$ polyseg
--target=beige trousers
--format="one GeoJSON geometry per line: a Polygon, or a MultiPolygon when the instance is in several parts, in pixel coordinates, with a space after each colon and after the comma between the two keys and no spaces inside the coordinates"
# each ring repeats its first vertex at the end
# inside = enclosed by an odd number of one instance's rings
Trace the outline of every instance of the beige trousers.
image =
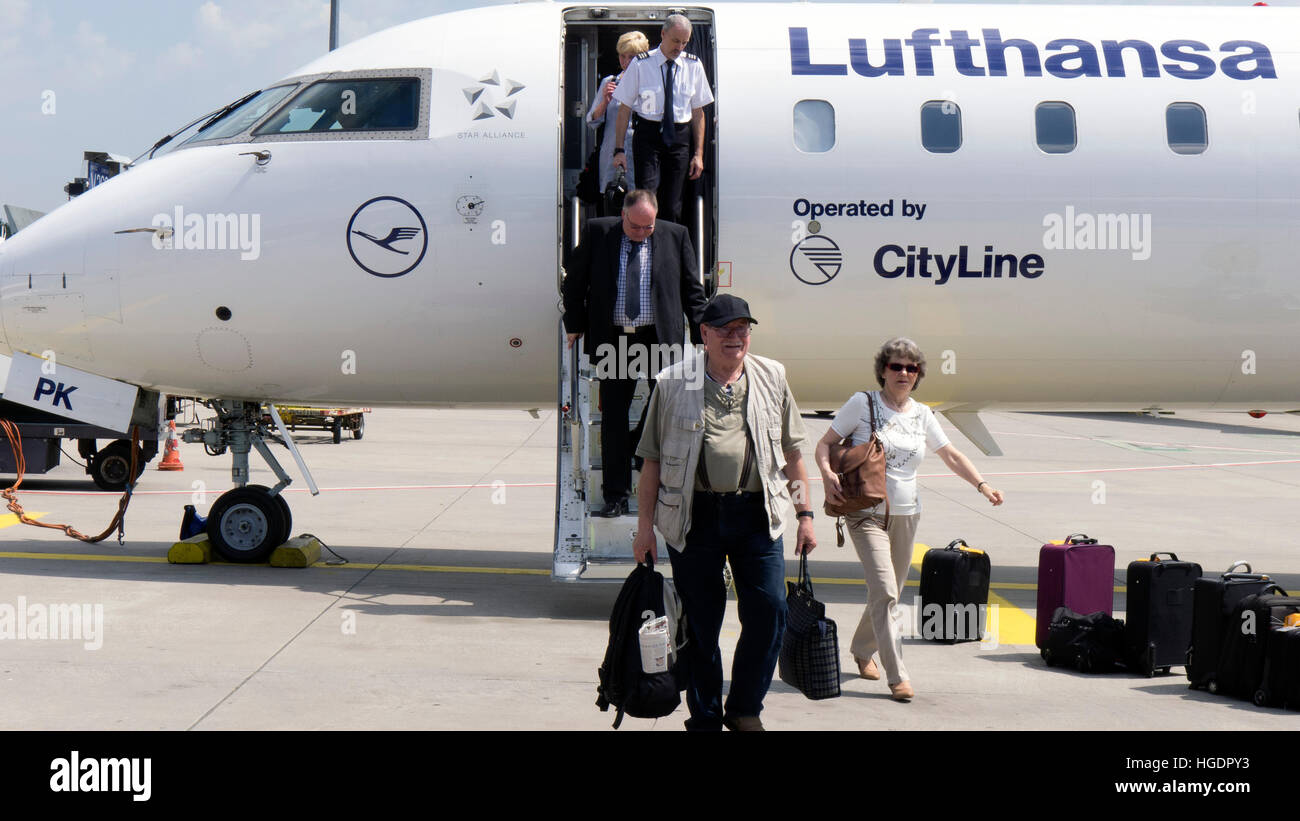
{"type": "Polygon", "coordinates": [[[845,517],[855,549],[863,566],[867,590],[867,605],[853,638],[851,648],[854,656],[867,661],[878,651],[887,683],[893,685],[910,679],[901,659],[901,612],[898,606],[910,566],[914,548],[914,536],[920,514],[905,516],[891,515],[887,532],[883,525],[883,516],[854,513],[845,517]]]}

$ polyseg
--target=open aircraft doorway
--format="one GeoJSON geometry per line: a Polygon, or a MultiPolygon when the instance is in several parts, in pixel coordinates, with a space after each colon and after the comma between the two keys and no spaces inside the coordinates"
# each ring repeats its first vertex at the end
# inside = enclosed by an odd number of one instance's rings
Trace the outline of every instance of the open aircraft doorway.
{"type": "MultiPolygon", "coordinates": [[[[603,508],[600,438],[601,414],[598,382],[576,347],[567,350],[562,327],[558,335],[559,350],[556,526],[553,577],[558,580],[622,580],[633,563],[632,547],[636,526],[635,485],[640,473],[634,470],[631,506],[626,515],[604,518],[592,514],[603,508]]],[[[577,196],[577,181],[605,133],[590,126],[586,118],[601,91],[601,79],[620,74],[617,43],[626,32],[641,31],[652,49],[659,47],[664,21],[671,13],[684,14],[691,20],[692,34],[686,52],[698,57],[716,99],[718,95],[713,14],[709,9],[669,7],[571,8],[564,13],[562,123],[560,167],[561,264],[567,264],[587,219],[616,213],[586,202],[577,196]]],[[[705,108],[704,171],[699,179],[685,181],[680,219],[689,231],[706,292],[711,294],[716,285],[718,173],[717,175],[716,102],[705,108]]],[[[635,427],[648,400],[648,384],[642,380],[629,407],[629,427],[635,427]]],[[[613,117],[606,117],[605,129],[613,128],[613,117]]],[[[659,211],[661,220],[667,209],[661,199],[659,211]]]]}

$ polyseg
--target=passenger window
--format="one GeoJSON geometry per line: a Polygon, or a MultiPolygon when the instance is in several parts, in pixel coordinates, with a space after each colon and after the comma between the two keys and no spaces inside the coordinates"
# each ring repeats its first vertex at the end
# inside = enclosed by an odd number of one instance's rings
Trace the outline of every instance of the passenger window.
{"type": "Polygon", "coordinates": [[[794,142],[797,149],[807,153],[823,153],[833,149],[835,142],[835,114],[833,106],[828,101],[818,100],[801,100],[795,104],[793,115],[794,142]]]}
{"type": "Polygon", "coordinates": [[[1166,111],[1166,125],[1168,146],[1177,154],[1201,154],[1208,148],[1208,132],[1205,111],[1200,105],[1193,103],[1180,102],[1170,104],[1166,111]]]}
{"type": "Polygon", "coordinates": [[[951,153],[957,151],[962,142],[960,106],[951,101],[929,101],[923,104],[921,111],[921,135],[924,148],[933,153],[951,153]]]}
{"type": "Polygon", "coordinates": [[[254,132],[254,136],[275,134],[357,131],[398,131],[415,129],[419,122],[419,80],[415,78],[323,80],[311,85],[254,132]]]}
{"type": "Polygon", "coordinates": [[[1062,102],[1042,102],[1035,109],[1036,138],[1038,147],[1047,154],[1061,154],[1073,152],[1077,145],[1077,136],[1075,111],[1069,104],[1062,102]]]}

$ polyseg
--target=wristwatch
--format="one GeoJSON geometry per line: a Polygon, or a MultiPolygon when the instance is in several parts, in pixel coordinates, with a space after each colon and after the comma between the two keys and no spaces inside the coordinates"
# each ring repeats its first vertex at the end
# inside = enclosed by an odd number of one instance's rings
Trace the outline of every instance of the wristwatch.
{"type": "Polygon", "coordinates": [[[625,153],[625,149],[621,147],[617,147],[613,149],[613,154],[616,155],[621,153],[625,153]]]}
{"type": "Polygon", "coordinates": [[[815,518],[813,511],[810,510],[806,511],[801,511],[796,513],[796,518],[807,518],[811,520],[815,518]]]}

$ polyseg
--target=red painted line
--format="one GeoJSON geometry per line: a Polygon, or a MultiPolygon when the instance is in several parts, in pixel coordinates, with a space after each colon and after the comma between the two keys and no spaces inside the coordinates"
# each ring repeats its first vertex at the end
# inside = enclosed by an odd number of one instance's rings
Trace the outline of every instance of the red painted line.
{"type": "MultiPolygon", "coordinates": [[[[1067,470],[980,472],[985,476],[1034,476],[1200,469],[1296,464],[1300,464],[1300,459],[1245,462],[1210,463],[1108,468],[1090,468],[1067,470]]],[[[554,488],[555,482],[534,482],[530,483],[489,483],[331,487],[320,488],[321,493],[338,492],[393,491],[454,489],[541,488],[554,488]]],[[[106,492],[39,490],[20,490],[21,495],[75,496],[96,497],[116,497],[121,494],[106,492]]],[[[193,495],[197,491],[191,490],[136,491],[134,496],[159,495],[193,495]]],[[[953,473],[937,473],[933,474],[918,474],[918,478],[934,479],[939,478],[959,478],[953,473]]],[[[308,488],[286,488],[286,493],[309,493],[308,488]]],[[[819,477],[810,477],[810,482],[817,483],[823,481],[819,477]]]]}

